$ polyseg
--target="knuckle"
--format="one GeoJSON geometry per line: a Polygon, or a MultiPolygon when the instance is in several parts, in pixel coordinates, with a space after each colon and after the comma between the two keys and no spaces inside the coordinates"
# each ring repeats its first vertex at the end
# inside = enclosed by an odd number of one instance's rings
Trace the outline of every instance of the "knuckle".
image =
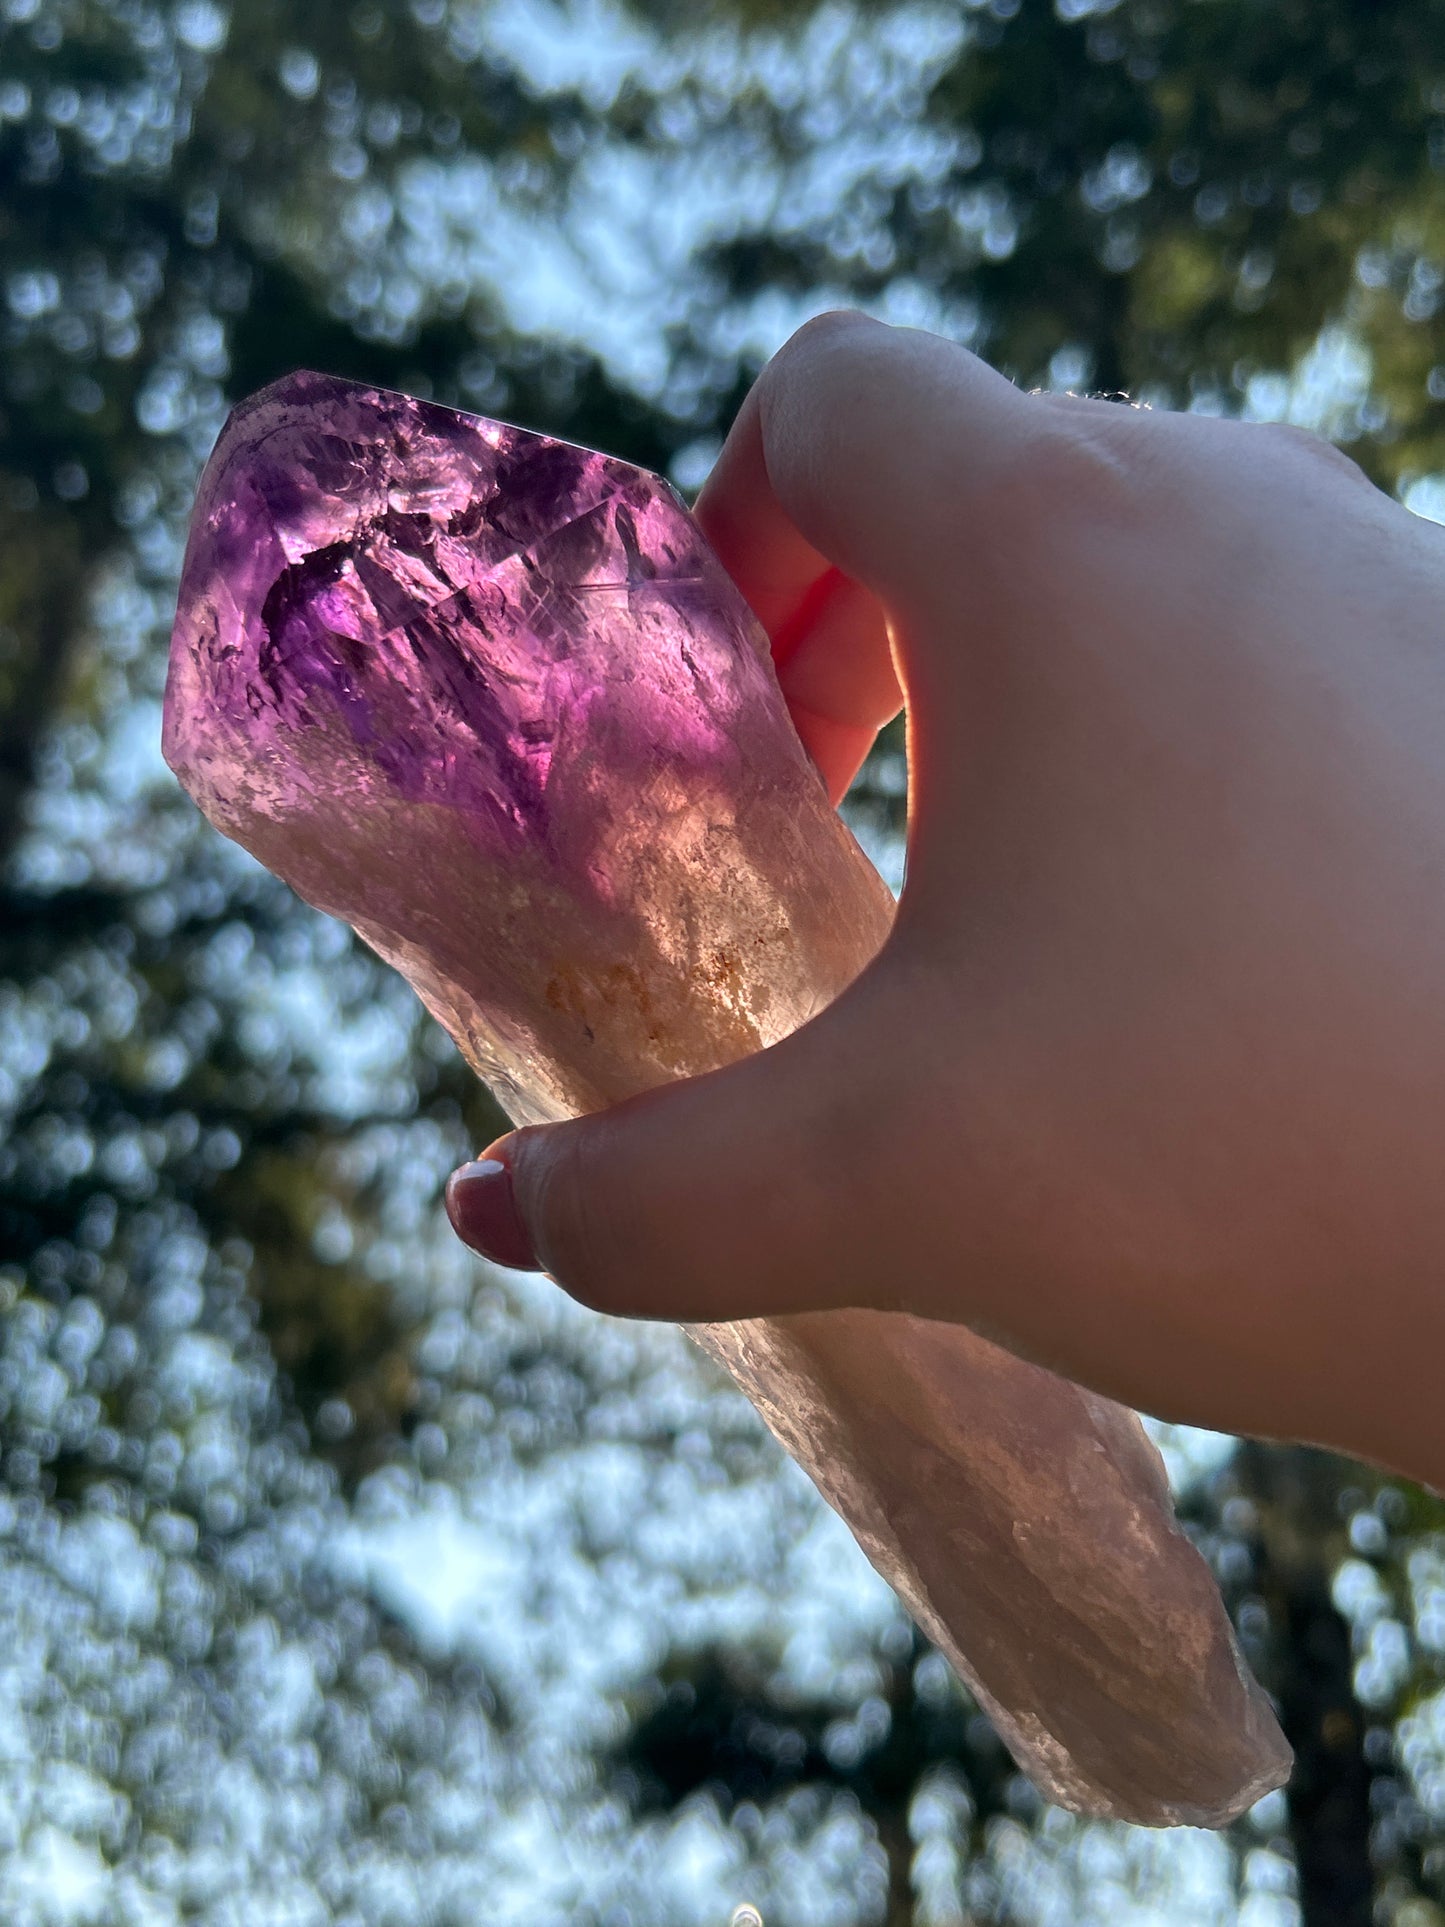
{"type": "Polygon", "coordinates": [[[1005,521],[1027,530],[1032,540],[1042,526],[1062,534],[1073,527],[1097,525],[1100,521],[1115,522],[1136,512],[1140,499],[1139,464],[1114,424],[1097,416],[1040,409],[1028,433],[1020,437],[1009,458],[1001,461],[990,483],[991,508],[1005,521]]]}
{"type": "Polygon", "coordinates": [[[1048,432],[1038,437],[1031,453],[1039,485],[1056,498],[1071,502],[1086,502],[1132,490],[1134,475],[1130,457],[1108,424],[1095,415],[1052,418],[1048,432]]]}
{"type": "Polygon", "coordinates": [[[895,351],[895,331],[855,310],[828,311],[805,322],[771,358],[760,377],[759,394],[765,423],[782,415],[795,414],[826,419],[841,408],[849,410],[884,372],[895,351]]]}
{"type": "Polygon", "coordinates": [[[827,497],[840,470],[848,468],[858,448],[876,439],[880,399],[888,389],[895,348],[894,331],[856,312],[836,310],[805,322],[772,358],[759,378],[757,394],[768,468],[775,486],[791,501],[827,497]]]}
{"type": "Polygon", "coordinates": [[[831,371],[839,364],[855,365],[860,357],[872,356],[890,332],[880,323],[858,310],[829,310],[811,318],[798,328],[775,354],[769,366],[794,377],[808,377],[831,371]]]}
{"type": "Polygon", "coordinates": [[[1373,486],[1359,464],[1343,450],[1321,435],[1302,426],[1284,421],[1246,425],[1262,440],[1266,439],[1280,454],[1292,457],[1303,456],[1354,480],[1373,486]]]}

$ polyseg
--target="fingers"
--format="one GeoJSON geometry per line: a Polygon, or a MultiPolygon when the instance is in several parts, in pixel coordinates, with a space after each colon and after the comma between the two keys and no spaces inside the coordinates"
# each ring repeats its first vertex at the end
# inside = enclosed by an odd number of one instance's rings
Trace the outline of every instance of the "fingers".
{"type": "MultiPolygon", "coordinates": [[[[934,1073],[916,1054],[928,1031],[914,993],[900,1002],[897,943],[840,1000],[794,1036],[745,1062],[575,1122],[516,1133],[451,1185],[448,1204],[462,1237],[505,1263],[533,1259],[584,1301],[606,1309],[694,1321],[879,1301],[915,1228],[897,1225],[893,1202],[904,1162],[947,1155],[932,1138],[905,1151],[899,1129],[918,1109],[913,1092],[934,1073]]],[[[836,797],[901,697],[889,623],[915,655],[902,666],[910,681],[931,656],[956,653],[957,610],[1008,515],[1040,534],[1025,510],[1031,445],[1048,442],[1058,418],[954,344],[850,317],[832,317],[794,337],[755,384],[698,507],[701,523],[769,634],[797,724],[836,797]],[[945,612],[912,620],[927,595],[945,612]]],[[[964,1211],[951,1166],[939,1189],[964,1211]]],[[[918,759],[927,791],[928,753],[918,759]]]]}
{"type": "Polygon", "coordinates": [[[881,727],[899,712],[904,695],[887,613],[908,603],[921,581],[936,577],[971,528],[982,541],[990,482],[1046,420],[1043,409],[963,349],[930,335],[884,327],[856,314],[824,316],[799,332],[769,363],[748,396],[696,507],[699,521],[771,639],[782,691],[802,737],[836,799],[841,796],[881,727]]]}
{"type": "Polygon", "coordinates": [[[869,592],[830,566],[813,583],[796,612],[773,637],[773,653],[782,692],[802,741],[825,780],[832,802],[839,803],[869,752],[879,730],[901,710],[903,700],[881,607],[869,592]]]}
{"type": "Polygon", "coordinates": [[[866,757],[878,730],[898,713],[903,700],[891,656],[883,610],[873,595],[825,559],[803,538],[776,498],[767,471],[758,393],[755,385],[697,502],[696,517],[768,635],[780,684],[795,725],[836,805],[866,757]]]}
{"type": "Polygon", "coordinates": [[[1051,419],[1036,402],[959,345],[920,331],[890,328],[855,314],[825,315],[798,332],[764,369],[739,418],[755,410],[772,500],[806,543],[842,572],[868,587],[887,606],[909,595],[920,568],[934,572],[972,539],[974,517],[1031,439],[1048,433],[1051,419]]]}

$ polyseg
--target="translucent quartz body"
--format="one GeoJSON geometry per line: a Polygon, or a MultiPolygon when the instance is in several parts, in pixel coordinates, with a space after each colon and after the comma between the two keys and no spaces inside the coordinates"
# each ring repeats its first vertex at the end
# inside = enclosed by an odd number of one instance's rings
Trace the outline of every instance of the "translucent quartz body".
{"type": "MultiPolygon", "coordinates": [[[[210,820],[401,969],[517,1121],[561,1119],[770,1044],[818,1011],[864,967],[888,932],[892,900],[827,801],[786,717],[762,634],[679,500],[660,479],[596,453],[414,400],[311,374],[271,387],[233,413],[202,480],[186,561],[166,699],[165,756],[210,820]]],[[[1133,1415],[957,1328],[881,1314],[851,1312],[693,1329],[692,1336],[730,1369],[985,1706],[1017,1759],[1051,1800],[1148,1824],[1224,1823],[1287,1775],[1289,1751],[1237,1652],[1210,1572],[1175,1524],[1160,1459],[1133,1415]]]]}

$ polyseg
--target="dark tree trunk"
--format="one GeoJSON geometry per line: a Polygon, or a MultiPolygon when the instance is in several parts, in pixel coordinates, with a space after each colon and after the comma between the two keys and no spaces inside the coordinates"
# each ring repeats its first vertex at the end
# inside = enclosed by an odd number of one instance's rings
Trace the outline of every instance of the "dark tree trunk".
{"type": "Polygon", "coordinates": [[[1298,1872],[1303,1927],[1371,1927],[1374,1880],[1370,1846],[1370,1796],[1372,1772],[1362,1749],[1364,1722],[1351,1688],[1353,1666],[1349,1628],[1335,1609],[1329,1595],[1327,1575],[1318,1570],[1313,1574],[1297,1574],[1285,1600],[1282,1639],[1289,1655],[1279,1687],[1282,1724],[1297,1756],[1288,1792],[1290,1828],[1298,1872]]]}
{"type": "Polygon", "coordinates": [[[34,510],[0,512],[0,867],[8,860],[22,828],[24,801],[33,779],[36,746],[65,684],[71,642],[78,625],[84,590],[78,531],[71,519],[62,513],[34,510]]]}
{"type": "Polygon", "coordinates": [[[888,1862],[888,1888],[884,1927],[913,1927],[914,1915],[912,1879],[913,1844],[907,1822],[907,1806],[875,1814],[879,1841],[888,1862]]]}
{"type": "Polygon", "coordinates": [[[1281,1723],[1297,1758],[1287,1792],[1290,1837],[1297,1867],[1302,1927],[1371,1927],[1375,1879],[1371,1850],[1371,1791],[1374,1772],[1364,1750],[1365,1720],[1354,1694],[1350,1627],[1333,1605],[1330,1580],[1346,1543],[1336,1501],[1344,1483],[1337,1461],[1307,1449],[1243,1445],[1236,1468],[1240,1491],[1256,1508],[1254,1587],[1269,1611],[1270,1637],[1265,1682],[1277,1700],[1281,1723]]]}

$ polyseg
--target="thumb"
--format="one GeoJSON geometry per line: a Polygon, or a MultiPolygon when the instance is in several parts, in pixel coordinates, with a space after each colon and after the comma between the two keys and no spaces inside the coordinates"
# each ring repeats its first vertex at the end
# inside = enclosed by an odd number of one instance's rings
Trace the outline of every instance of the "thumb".
{"type": "Polygon", "coordinates": [[[779,683],[796,727],[835,801],[842,796],[879,730],[909,696],[912,774],[919,796],[928,791],[935,720],[953,712],[962,677],[965,711],[977,712],[977,691],[960,632],[980,623],[979,592],[1004,552],[1016,557],[1005,581],[1036,572],[1039,540],[1058,512],[1039,508],[1036,470],[1047,472],[1046,450],[1080,420],[1020,391],[966,349],[935,335],[883,325],[855,313],[821,315],[796,333],[768,363],[746,397],[695,508],[704,533],[770,638],[779,683]]]}
{"type": "Polygon", "coordinates": [[[823,1013],[779,1044],[719,1071],[652,1091],[585,1118],[513,1132],[454,1174],[447,1187],[447,1212],[462,1241],[501,1265],[546,1270],[573,1295],[599,1311],[694,1322],[878,1302],[886,1287],[887,1177],[863,1157],[872,1118],[898,1114],[900,1097],[879,1087],[903,1082],[904,1000],[891,990],[888,972],[875,965],[823,1013]]]}

